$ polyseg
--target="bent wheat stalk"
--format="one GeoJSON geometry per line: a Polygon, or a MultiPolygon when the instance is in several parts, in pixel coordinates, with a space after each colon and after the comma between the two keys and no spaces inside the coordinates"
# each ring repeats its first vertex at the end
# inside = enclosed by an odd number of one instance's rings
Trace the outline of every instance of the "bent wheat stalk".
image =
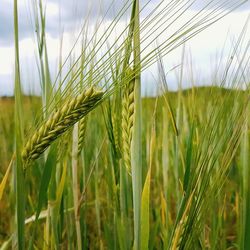
{"type": "Polygon", "coordinates": [[[85,92],[79,95],[75,98],[71,100],[66,101],[62,107],[53,114],[51,116],[48,120],[41,125],[37,132],[29,139],[24,148],[22,153],[22,157],[25,164],[27,164],[32,160],[37,159],[46,149],[51,143],[83,117],[90,111],[94,108],[98,101],[100,101],[104,93],[101,91],[94,90],[92,87],[85,92]]]}

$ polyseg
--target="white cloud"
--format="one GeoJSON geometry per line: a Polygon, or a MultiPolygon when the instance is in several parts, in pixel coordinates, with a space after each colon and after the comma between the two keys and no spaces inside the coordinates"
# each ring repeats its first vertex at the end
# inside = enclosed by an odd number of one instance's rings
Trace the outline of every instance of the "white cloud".
{"type": "MultiPolygon", "coordinates": [[[[80,5],[79,9],[72,8],[72,2],[63,0],[59,1],[62,5],[58,6],[58,1],[52,0],[47,0],[47,6],[46,10],[47,24],[48,31],[46,35],[48,49],[49,61],[52,69],[51,74],[56,76],[60,43],[59,30],[59,13],[62,12],[62,25],[69,25],[70,29],[68,28],[64,30],[63,39],[63,50],[62,55],[65,60],[69,52],[72,47],[77,36],[77,22],[74,18],[79,18],[79,11],[86,11],[86,9],[80,10],[84,1],[72,1],[80,5]]],[[[249,11],[243,9],[241,12],[235,11],[222,20],[194,38],[186,46],[191,49],[194,61],[197,64],[204,75],[209,74],[209,70],[211,61],[211,57],[214,57],[216,52],[222,49],[228,32],[233,36],[238,36],[247,18],[249,11]]],[[[23,1],[19,1],[21,13],[20,14],[23,18],[20,19],[22,23],[20,30],[20,34],[25,33],[21,38],[20,43],[20,58],[22,71],[24,76],[23,78],[26,85],[25,89],[33,89],[38,87],[38,75],[36,67],[35,52],[37,48],[32,36],[30,23],[28,22],[27,5],[29,1],[23,1]],[[35,87],[31,87],[30,84],[34,84],[35,87]]],[[[12,43],[8,42],[3,45],[0,44],[0,95],[3,91],[4,86],[3,79],[11,82],[14,63],[14,49],[12,43]]],[[[168,68],[172,67],[179,64],[181,52],[180,49],[170,53],[165,61],[168,68]]],[[[111,44],[117,36],[125,26],[124,18],[116,27],[116,31],[109,38],[111,44]]],[[[176,22],[175,25],[162,35],[159,39],[166,39],[185,19],[176,22]]],[[[100,34],[105,33],[105,29],[111,22],[107,19],[100,28],[100,34]]],[[[9,8],[12,4],[12,0],[0,0],[1,9],[5,4],[9,8]]],[[[2,32],[8,32],[6,36],[6,41],[9,41],[9,33],[12,35],[13,31],[5,28],[2,32]]],[[[94,33],[95,22],[91,22],[89,33],[94,33]]],[[[146,36],[155,26],[151,26],[142,35],[146,36]]],[[[78,48],[75,50],[76,56],[80,54],[80,44],[78,44],[78,48]]],[[[7,10],[9,17],[11,21],[12,17],[12,9],[7,10]]],[[[186,12],[185,16],[188,17],[195,13],[192,11],[186,12]]],[[[150,42],[151,49],[156,45],[150,42]]],[[[8,94],[10,89],[11,84],[8,84],[8,94]]],[[[152,8],[153,0],[149,8],[152,8]]],[[[0,24],[0,32],[1,30],[1,22],[0,24]]],[[[110,0],[107,0],[107,5],[110,0]]],[[[154,37],[157,35],[154,32],[154,37]]]]}
{"type": "Polygon", "coordinates": [[[13,67],[14,63],[14,52],[13,47],[0,47],[0,75],[4,75],[11,74],[12,72],[13,67]]]}
{"type": "Polygon", "coordinates": [[[50,17],[58,17],[59,13],[59,5],[53,2],[47,2],[46,5],[46,15],[50,17]]]}

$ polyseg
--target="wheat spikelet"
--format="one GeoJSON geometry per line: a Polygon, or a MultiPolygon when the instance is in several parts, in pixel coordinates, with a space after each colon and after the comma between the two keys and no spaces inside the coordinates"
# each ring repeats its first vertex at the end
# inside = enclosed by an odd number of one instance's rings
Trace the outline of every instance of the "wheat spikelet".
{"type": "Polygon", "coordinates": [[[71,100],[66,101],[62,107],[52,115],[47,121],[43,123],[40,127],[28,141],[25,146],[22,153],[22,157],[25,163],[38,158],[52,142],[89,112],[93,109],[96,104],[103,96],[103,92],[94,90],[92,87],[85,92],[75,98],[71,100]]]}
{"type": "Polygon", "coordinates": [[[130,172],[131,174],[131,160],[130,149],[132,137],[132,133],[134,120],[134,79],[133,79],[125,86],[124,97],[123,95],[122,115],[122,129],[123,149],[123,158],[125,166],[129,174],[130,172]]]}
{"type": "Polygon", "coordinates": [[[84,116],[79,122],[79,128],[78,143],[78,154],[79,156],[81,152],[83,147],[85,136],[86,129],[87,125],[87,116],[84,116]]]}

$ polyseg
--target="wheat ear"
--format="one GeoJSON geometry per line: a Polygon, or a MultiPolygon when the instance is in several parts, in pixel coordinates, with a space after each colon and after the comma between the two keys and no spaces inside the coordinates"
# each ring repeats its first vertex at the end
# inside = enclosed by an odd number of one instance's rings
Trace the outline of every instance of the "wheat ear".
{"type": "Polygon", "coordinates": [[[131,147],[132,133],[134,121],[134,79],[133,79],[127,84],[126,84],[123,97],[122,112],[122,129],[123,149],[123,158],[125,166],[129,174],[131,173],[131,156],[130,149],[131,147]]]}
{"type": "Polygon", "coordinates": [[[120,144],[119,128],[118,123],[119,122],[116,116],[116,113],[113,117],[112,115],[112,122],[113,130],[114,140],[115,146],[115,150],[117,154],[117,156],[119,159],[121,155],[120,144]]]}
{"type": "Polygon", "coordinates": [[[59,109],[45,122],[39,128],[28,141],[25,146],[22,153],[22,157],[25,163],[38,158],[46,149],[52,142],[82,118],[90,111],[94,108],[98,101],[102,98],[104,93],[91,88],[71,100],[66,101],[63,106],[59,109]]]}
{"type": "Polygon", "coordinates": [[[88,120],[87,116],[85,116],[79,121],[78,130],[79,128],[78,143],[78,156],[79,156],[82,150],[84,142],[86,130],[87,124],[87,120],[88,120]]]}

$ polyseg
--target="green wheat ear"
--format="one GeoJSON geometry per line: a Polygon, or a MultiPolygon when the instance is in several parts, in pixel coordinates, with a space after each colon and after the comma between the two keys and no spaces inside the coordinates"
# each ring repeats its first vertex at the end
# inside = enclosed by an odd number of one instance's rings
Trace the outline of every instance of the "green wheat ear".
{"type": "MultiPolygon", "coordinates": [[[[131,146],[132,134],[134,122],[134,85],[135,83],[133,78],[132,80],[128,82],[125,86],[123,98],[122,111],[122,129],[123,149],[123,156],[124,164],[129,174],[131,174],[131,152],[130,154],[131,146]]],[[[130,75],[132,74],[132,70],[130,69],[129,68],[127,74],[130,75]]]]}
{"type": "Polygon", "coordinates": [[[79,95],[73,99],[65,102],[61,108],[51,115],[51,117],[40,126],[40,127],[27,142],[22,152],[22,156],[23,160],[26,165],[32,160],[37,159],[46,149],[51,143],[83,117],[95,107],[98,101],[100,101],[104,94],[102,91],[98,91],[91,87],[85,92],[79,95]]]}
{"type": "Polygon", "coordinates": [[[86,129],[87,127],[87,120],[88,120],[87,116],[85,116],[79,121],[78,130],[79,128],[78,143],[78,156],[80,155],[82,150],[85,138],[86,129]]]}

